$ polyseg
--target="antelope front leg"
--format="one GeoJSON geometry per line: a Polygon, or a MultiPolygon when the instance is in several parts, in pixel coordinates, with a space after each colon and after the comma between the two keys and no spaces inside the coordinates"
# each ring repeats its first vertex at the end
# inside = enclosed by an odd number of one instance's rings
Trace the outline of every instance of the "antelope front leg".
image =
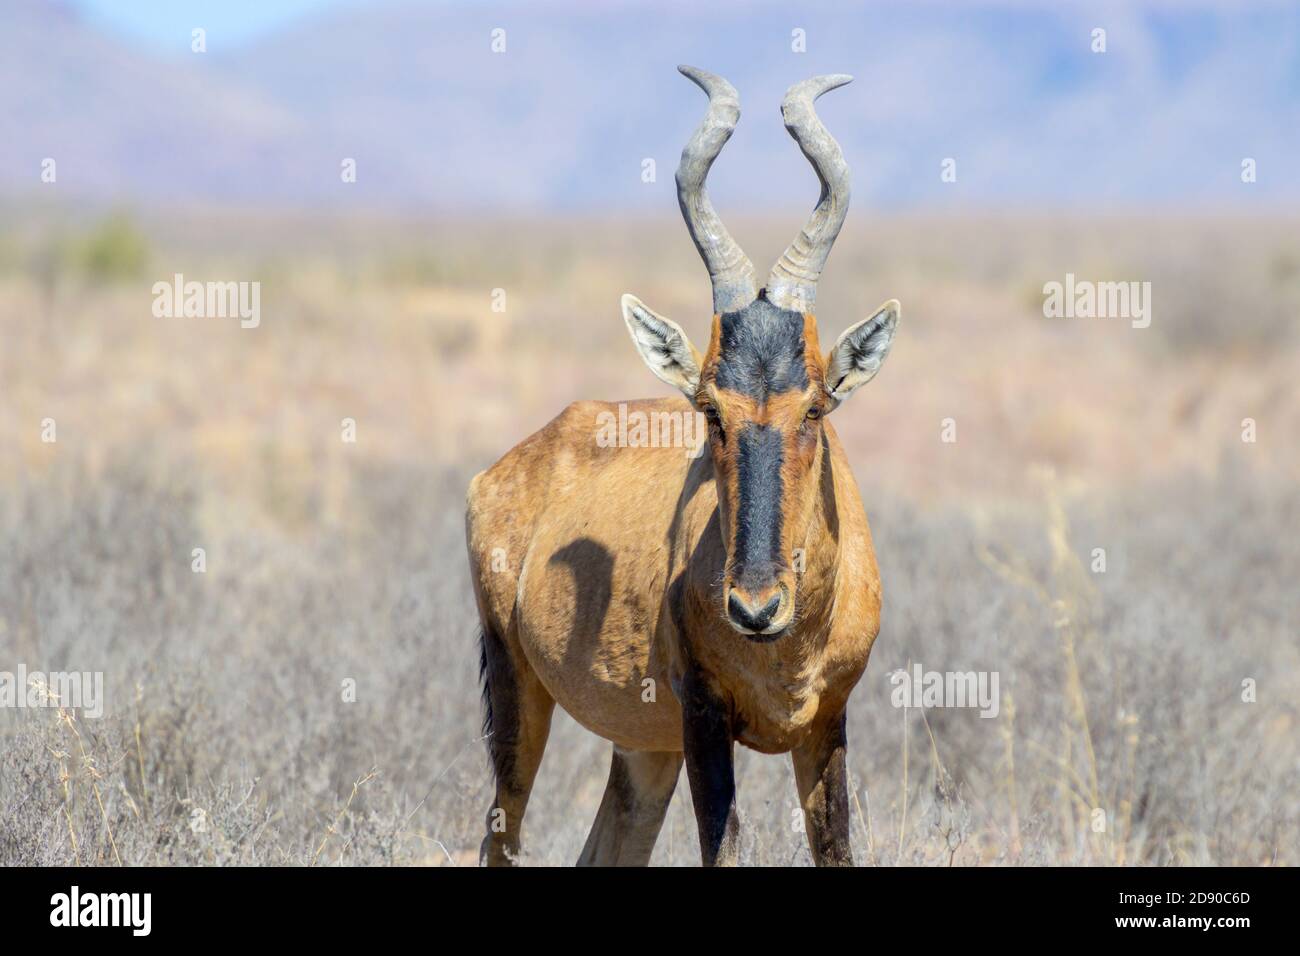
{"type": "Polygon", "coordinates": [[[684,757],[697,821],[703,866],[734,866],[738,864],[739,825],[736,807],[733,759],[734,744],[729,713],[724,704],[700,681],[687,677],[683,687],[684,757]]]}
{"type": "Polygon", "coordinates": [[[815,727],[812,736],[805,745],[792,751],[792,759],[811,852],[817,866],[853,866],[850,839],[850,824],[846,756],[845,714],[842,710],[837,716],[815,727]]]}

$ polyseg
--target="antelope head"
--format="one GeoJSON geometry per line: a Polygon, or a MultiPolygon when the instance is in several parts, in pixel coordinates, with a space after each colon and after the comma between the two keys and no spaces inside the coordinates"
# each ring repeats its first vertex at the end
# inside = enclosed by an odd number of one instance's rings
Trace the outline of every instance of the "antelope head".
{"type": "Polygon", "coordinates": [[[790,87],[781,104],[785,125],[820,178],[822,193],[808,221],[774,266],[764,287],[758,289],[752,264],[722,224],[705,191],[706,175],[739,120],[739,98],[733,86],[720,77],[685,65],[678,69],[709,95],[709,110],[683,151],[676,177],[679,202],[686,225],[711,277],[713,293],[712,331],[707,351],[701,356],[678,323],[656,313],[630,293],[622,298],[623,315],[639,353],[655,375],[684,394],[707,417],[726,559],[721,595],[723,612],[734,629],[756,641],[776,640],[794,620],[798,594],[792,553],[802,547],[817,503],[827,451],[823,419],[876,374],[891,345],[899,315],[899,302],[891,300],[844,332],[823,357],[813,311],[817,282],[849,207],[849,171],[840,148],[817,117],[814,99],[851,81],[848,75],[814,77],[790,87]]]}

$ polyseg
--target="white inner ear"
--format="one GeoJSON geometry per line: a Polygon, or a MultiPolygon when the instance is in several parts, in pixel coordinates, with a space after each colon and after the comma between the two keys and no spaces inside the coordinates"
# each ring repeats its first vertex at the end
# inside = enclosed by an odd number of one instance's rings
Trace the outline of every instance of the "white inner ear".
{"type": "Polygon", "coordinates": [[[644,362],[659,379],[680,390],[692,400],[701,377],[697,355],[685,333],[675,322],[656,313],[631,294],[625,294],[621,301],[624,318],[634,343],[644,362]]]}
{"type": "Polygon", "coordinates": [[[874,314],[851,327],[839,337],[828,358],[826,380],[828,390],[837,402],[845,399],[877,374],[892,344],[900,310],[898,300],[889,300],[874,314]]]}

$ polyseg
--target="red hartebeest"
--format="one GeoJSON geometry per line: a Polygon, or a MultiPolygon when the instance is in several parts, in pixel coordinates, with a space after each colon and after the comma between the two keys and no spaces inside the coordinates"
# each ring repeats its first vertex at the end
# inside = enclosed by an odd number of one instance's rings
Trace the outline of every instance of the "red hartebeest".
{"type": "Polygon", "coordinates": [[[702,355],[679,326],[626,294],[621,307],[634,343],[651,370],[685,397],[628,403],[642,413],[703,414],[708,424],[707,453],[694,457],[653,447],[611,447],[596,440],[598,421],[617,411],[612,403],[577,402],[470,482],[467,527],[471,571],[482,625],[481,665],[496,792],[480,856],[488,864],[512,863],[518,858],[521,824],[557,702],[581,724],[615,744],[607,788],[580,859],[583,864],[646,864],[685,760],[705,864],[735,863],[739,852],[732,754],[736,741],[764,753],[791,753],[813,859],[820,865],[851,864],[845,711],[879,628],[881,591],[868,523],[846,458],[827,415],[876,374],[893,340],[900,307],[894,299],[844,332],[823,358],[813,313],[816,284],[848,209],[849,174],[840,148],[815,113],[813,100],[851,80],[845,75],[818,77],[793,85],[781,104],[786,126],[818,174],[823,189],[813,214],[759,289],[750,263],[722,224],[704,190],[706,174],[740,118],[738,95],[724,79],[694,68],[679,69],[709,95],[709,111],[683,152],[676,179],[682,215],[712,278],[714,302],[710,341],[702,355]]]}

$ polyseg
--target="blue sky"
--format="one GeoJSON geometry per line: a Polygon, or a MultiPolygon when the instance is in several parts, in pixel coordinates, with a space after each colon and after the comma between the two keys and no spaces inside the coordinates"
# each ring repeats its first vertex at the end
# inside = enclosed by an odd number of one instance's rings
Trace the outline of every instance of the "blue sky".
{"type": "Polygon", "coordinates": [[[357,4],[360,0],[68,0],[70,5],[84,12],[92,21],[116,34],[144,44],[159,52],[188,52],[191,30],[195,27],[205,28],[211,41],[220,38],[232,45],[239,45],[273,31],[307,14],[357,4]]]}
{"type": "Polygon", "coordinates": [[[1300,203],[1300,4],[1155,0],[1101,5],[998,0],[845,4],[840,0],[701,3],[687,0],[118,0],[19,0],[0,51],[0,183],[30,183],[33,157],[63,155],[87,194],[503,208],[675,208],[670,170],[702,108],[700,94],[672,69],[685,61],[722,73],[740,88],[747,112],[710,188],[722,203],[803,204],[811,187],[807,166],[788,140],[775,108],[789,83],[814,73],[853,72],[857,83],[819,105],[854,166],[856,195],[878,206],[1182,204],[1261,206],[1300,203]],[[338,157],[357,157],[364,172],[351,189],[339,190],[338,157]],[[63,18],[21,13],[77,10],[89,29],[67,29],[63,18]],[[509,53],[498,57],[489,47],[489,32],[509,26],[509,53]],[[191,31],[207,30],[207,56],[191,55],[191,31]],[[658,162],[659,178],[642,180],[644,159],[658,162]],[[806,49],[792,49],[792,26],[809,39],[806,49]],[[1106,29],[1106,50],[1093,49],[1093,30],[1106,29]],[[167,130],[168,151],[156,149],[158,130],[167,130]],[[940,178],[949,157],[957,178],[940,178]]]}

